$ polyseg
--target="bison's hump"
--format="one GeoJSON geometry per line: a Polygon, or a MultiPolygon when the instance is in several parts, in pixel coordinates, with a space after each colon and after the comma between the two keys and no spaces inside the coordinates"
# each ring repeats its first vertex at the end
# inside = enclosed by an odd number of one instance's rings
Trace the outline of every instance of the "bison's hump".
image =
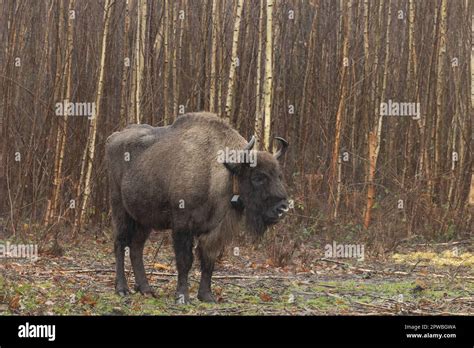
{"type": "Polygon", "coordinates": [[[125,129],[138,129],[153,130],[154,128],[153,126],[146,124],[128,124],[125,129]]]}
{"type": "Polygon", "coordinates": [[[132,124],[127,126],[124,130],[111,134],[107,139],[107,146],[111,146],[129,144],[148,144],[154,140],[155,138],[157,128],[151,126],[146,124],[132,124]]]}
{"type": "Polygon", "coordinates": [[[189,113],[178,116],[172,125],[173,128],[182,128],[195,127],[210,130],[214,129],[218,131],[229,130],[233,129],[223,118],[219,118],[217,114],[201,111],[203,112],[199,112],[189,113]]]}

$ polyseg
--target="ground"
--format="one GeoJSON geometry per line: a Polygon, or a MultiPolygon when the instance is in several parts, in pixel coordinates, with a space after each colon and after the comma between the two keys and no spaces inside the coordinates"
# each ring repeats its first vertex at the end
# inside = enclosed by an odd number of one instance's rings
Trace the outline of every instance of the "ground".
{"type": "MultiPolygon", "coordinates": [[[[239,256],[234,255],[235,242],[227,251],[217,266],[214,278],[213,289],[218,300],[218,304],[202,304],[196,298],[199,276],[199,263],[195,262],[190,279],[191,305],[177,305],[173,302],[176,283],[174,260],[168,237],[162,244],[162,235],[156,235],[148,242],[145,251],[145,262],[150,283],[156,292],[157,298],[146,297],[136,293],[124,298],[114,295],[114,258],[112,254],[112,243],[106,238],[81,237],[81,243],[63,244],[58,257],[43,251],[36,262],[20,259],[0,259],[0,315],[252,315],[390,315],[441,314],[474,315],[474,256],[470,252],[471,243],[443,243],[437,246],[419,246],[415,252],[407,249],[403,252],[392,253],[383,259],[373,259],[367,258],[363,261],[325,258],[324,251],[313,250],[310,258],[305,255],[305,263],[297,257],[285,267],[276,267],[262,250],[246,245],[239,247],[239,256]]],[[[128,284],[133,288],[133,274],[127,261],[128,284]]]]}

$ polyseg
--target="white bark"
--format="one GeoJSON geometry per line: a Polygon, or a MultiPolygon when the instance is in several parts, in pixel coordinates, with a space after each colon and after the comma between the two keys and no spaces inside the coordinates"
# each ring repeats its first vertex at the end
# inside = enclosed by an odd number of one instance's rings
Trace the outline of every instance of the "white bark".
{"type": "Polygon", "coordinates": [[[96,113],[90,122],[89,131],[89,135],[86,150],[88,154],[86,158],[87,162],[87,168],[85,172],[84,187],[84,192],[78,224],[75,222],[75,229],[83,225],[86,213],[85,213],[90,195],[91,191],[91,179],[92,169],[95,152],[95,146],[97,130],[97,121],[100,115],[101,98],[103,93],[105,69],[106,50],[107,42],[107,37],[109,29],[109,24],[111,8],[111,0],[106,0],[104,10],[104,28],[101,47],[101,54],[98,79],[97,84],[97,90],[95,103],[96,105],[96,113]]]}
{"type": "Polygon", "coordinates": [[[235,78],[237,59],[238,40],[240,31],[241,16],[243,7],[243,0],[238,0],[236,12],[236,16],[234,24],[233,37],[232,44],[231,65],[229,71],[228,87],[224,115],[225,120],[230,123],[230,118],[233,106],[233,105],[235,78]]]}
{"type": "Polygon", "coordinates": [[[267,0],[266,13],[267,16],[266,21],[266,38],[265,61],[264,93],[263,99],[264,109],[264,150],[270,150],[270,143],[271,117],[272,84],[273,76],[273,59],[272,52],[273,54],[272,41],[272,22],[273,4],[273,0],[267,0]]]}
{"type": "Polygon", "coordinates": [[[255,137],[256,135],[255,149],[259,150],[261,146],[262,129],[263,123],[262,117],[261,102],[262,97],[261,92],[261,68],[262,54],[263,20],[264,4],[264,0],[260,0],[260,11],[259,15],[258,36],[257,64],[256,71],[255,82],[256,80],[256,97],[255,120],[255,137]]]}

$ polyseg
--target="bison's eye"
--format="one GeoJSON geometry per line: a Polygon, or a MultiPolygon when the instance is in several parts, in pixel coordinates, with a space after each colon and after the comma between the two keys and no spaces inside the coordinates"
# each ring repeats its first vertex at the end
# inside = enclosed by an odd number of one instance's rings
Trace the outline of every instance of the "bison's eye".
{"type": "Polygon", "coordinates": [[[258,186],[264,184],[266,182],[267,178],[264,174],[257,174],[252,177],[252,183],[256,186],[258,186]]]}

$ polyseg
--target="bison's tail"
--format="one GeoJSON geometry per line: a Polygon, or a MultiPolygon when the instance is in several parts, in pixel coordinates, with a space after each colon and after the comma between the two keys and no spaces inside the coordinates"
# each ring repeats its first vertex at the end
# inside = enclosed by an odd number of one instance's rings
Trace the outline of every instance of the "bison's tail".
{"type": "Polygon", "coordinates": [[[136,227],[136,222],[128,213],[123,206],[120,195],[120,191],[111,189],[111,197],[112,219],[114,230],[114,239],[118,242],[124,246],[130,246],[130,243],[137,226],[136,227]]]}

